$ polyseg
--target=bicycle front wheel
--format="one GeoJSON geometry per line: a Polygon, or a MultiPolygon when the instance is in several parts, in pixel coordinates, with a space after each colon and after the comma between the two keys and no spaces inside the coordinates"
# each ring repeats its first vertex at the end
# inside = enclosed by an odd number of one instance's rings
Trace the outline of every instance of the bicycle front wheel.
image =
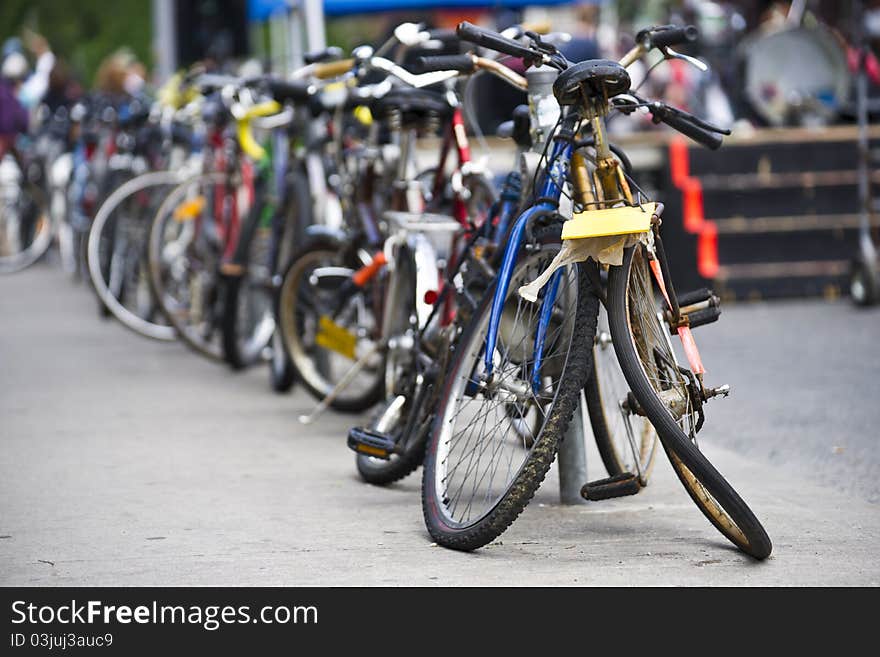
{"type": "MultiPolygon", "coordinates": [[[[437,543],[453,549],[472,550],[486,545],[504,532],[530,501],[550,467],[590,369],[598,301],[590,287],[583,264],[562,270],[546,333],[537,387],[534,374],[539,318],[544,307],[543,298],[533,304],[519,297],[518,287],[534,280],[547,266],[560,248],[558,226],[536,234],[536,248],[522,252],[510,282],[493,357],[492,376],[485,373],[484,358],[494,286],[488,289],[456,347],[452,365],[444,381],[435,423],[427,445],[422,491],[423,511],[428,531],[437,543]],[[540,416],[536,423],[521,421],[531,412],[540,416]]],[[[544,297],[552,283],[543,289],[544,297]]]]}
{"type": "Polygon", "coordinates": [[[610,269],[608,291],[609,322],[614,346],[624,375],[642,411],[654,426],[677,475],[693,501],[716,529],[741,550],[757,559],[764,559],[772,552],[772,544],[762,525],[741,497],[698,448],[695,437],[699,413],[693,402],[690,377],[678,366],[667,326],[654,287],[647,249],[640,243],[626,250],[622,265],[610,269]]]}
{"type": "Polygon", "coordinates": [[[211,173],[199,175],[182,183],[172,190],[162,203],[153,220],[149,236],[148,259],[151,288],[162,312],[186,344],[198,353],[217,360],[223,358],[221,328],[225,291],[219,270],[232,213],[243,214],[238,204],[241,196],[227,174],[211,173]]]}

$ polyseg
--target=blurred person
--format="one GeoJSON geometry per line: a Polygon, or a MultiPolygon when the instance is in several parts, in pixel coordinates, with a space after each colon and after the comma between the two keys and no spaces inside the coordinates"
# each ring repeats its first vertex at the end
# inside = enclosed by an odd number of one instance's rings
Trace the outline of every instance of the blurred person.
{"type": "Polygon", "coordinates": [[[116,51],[102,60],[95,77],[95,90],[117,98],[135,97],[141,94],[144,90],[147,72],[143,63],[139,61],[131,51],[124,47],[116,51]]]}
{"type": "Polygon", "coordinates": [[[56,58],[55,65],[49,75],[48,88],[43,98],[43,104],[47,106],[50,111],[54,113],[58,108],[70,106],[83,95],[84,91],[82,87],[71,73],[70,68],[65,61],[56,58]]]}
{"type": "Polygon", "coordinates": [[[29,120],[27,111],[18,98],[21,86],[29,71],[27,60],[21,52],[13,51],[4,57],[0,66],[0,189],[4,198],[0,198],[0,205],[4,206],[0,238],[0,251],[6,254],[18,252],[29,244],[33,233],[34,223],[32,214],[21,215],[17,212],[13,211],[6,214],[6,208],[13,207],[17,198],[21,196],[18,184],[22,177],[22,171],[19,164],[19,155],[14,148],[17,137],[27,132],[29,120]]]}
{"type": "Polygon", "coordinates": [[[19,52],[10,52],[2,61],[0,68],[0,161],[12,145],[17,135],[26,132],[28,128],[28,114],[26,109],[18,99],[19,90],[28,73],[28,64],[24,55],[19,52]]]}
{"type": "Polygon", "coordinates": [[[102,60],[95,75],[95,90],[108,95],[121,97],[126,95],[126,83],[129,73],[129,68],[134,61],[133,54],[123,49],[110,54],[102,60]]]}
{"type": "Polygon", "coordinates": [[[572,37],[571,41],[562,46],[560,50],[569,61],[576,62],[600,58],[600,51],[597,39],[597,33],[599,13],[599,7],[591,3],[581,1],[575,9],[575,23],[569,31],[572,37]]]}
{"type": "Polygon", "coordinates": [[[33,54],[35,61],[33,73],[23,82],[19,91],[19,99],[25,107],[32,109],[38,106],[42,101],[49,88],[49,80],[51,72],[56,63],[56,59],[45,37],[30,30],[24,30],[24,42],[28,50],[33,54]]]}

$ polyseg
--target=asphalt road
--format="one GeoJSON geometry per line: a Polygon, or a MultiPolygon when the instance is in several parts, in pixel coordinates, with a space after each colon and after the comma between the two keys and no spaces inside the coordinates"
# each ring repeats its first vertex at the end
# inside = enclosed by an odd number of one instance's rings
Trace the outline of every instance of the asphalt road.
{"type": "MultiPolygon", "coordinates": [[[[692,505],[665,461],[657,463],[651,485],[635,497],[571,507],[560,506],[552,476],[520,519],[498,542],[470,555],[433,547],[422,523],[417,475],[385,490],[359,482],[343,437],[353,418],[329,414],[316,427],[302,427],[295,418],[314,404],[301,390],[285,396],[271,394],[264,370],[237,374],[189,353],[182,345],[150,342],[99,316],[88,288],[71,284],[59,271],[45,265],[0,280],[0,585],[291,585],[296,584],[515,585],[676,585],[880,585],[880,429],[880,342],[880,312],[858,312],[844,302],[815,301],[728,307],[720,323],[697,332],[712,382],[732,384],[733,395],[715,403],[702,448],[748,500],[774,540],[774,556],[759,565],[728,546],[692,505]]],[[[598,458],[589,452],[591,476],[601,476],[598,458]]]]}

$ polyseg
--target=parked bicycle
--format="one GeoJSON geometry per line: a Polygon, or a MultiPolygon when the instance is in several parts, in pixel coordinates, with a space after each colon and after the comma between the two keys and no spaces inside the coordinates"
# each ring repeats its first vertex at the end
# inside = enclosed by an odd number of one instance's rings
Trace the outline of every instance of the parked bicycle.
{"type": "MultiPolygon", "coordinates": [[[[536,202],[517,219],[507,243],[498,279],[462,338],[449,373],[427,449],[423,481],[423,509],[428,530],[438,543],[458,549],[475,549],[497,538],[522,511],[547,473],[578,396],[589,375],[600,296],[606,305],[615,352],[631,392],[620,403],[626,419],[644,416],[651,422],[684,487],[712,524],[737,547],[760,560],[771,553],[770,539],[751,510],[697,447],[697,433],[704,425],[706,401],[728,393],[727,386],[711,388],[704,384],[705,372],[690,329],[715,320],[719,313],[717,299],[707,292],[677,297],[660,235],[662,204],[649,201],[624,171],[608,147],[603,120],[612,108],[630,112],[644,107],[658,120],[711,148],[721,146],[720,131],[683,111],[633,95],[626,67],[654,48],[674,58],[673,46],[688,40],[694,29],[669,26],[642,31],[634,48],[620,61],[593,60],[572,64],[535,34],[528,46],[465,23],[457,30],[462,38],[534,64],[553,66],[561,71],[553,90],[564,112],[544,166],[543,183],[536,202]],[[540,428],[529,442],[514,434],[505,407],[511,402],[529,406],[541,414],[540,428]],[[576,210],[571,220],[559,216],[559,198],[570,188],[576,210]],[[680,365],[669,334],[680,336],[688,367],[680,365]],[[598,263],[609,266],[608,286],[602,286],[598,263]],[[589,150],[579,162],[573,154],[585,151],[582,132],[589,134],[589,150]]],[[[625,473],[601,485],[625,493],[638,486],[638,473],[625,473]]]]}

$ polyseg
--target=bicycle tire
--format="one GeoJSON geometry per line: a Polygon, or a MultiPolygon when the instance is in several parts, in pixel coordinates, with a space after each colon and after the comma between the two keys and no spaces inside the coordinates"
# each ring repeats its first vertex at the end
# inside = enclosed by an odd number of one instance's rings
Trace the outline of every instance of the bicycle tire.
{"type": "MultiPolygon", "coordinates": [[[[621,367],[635,397],[654,426],[677,475],[691,498],[703,514],[718,531],[741,550],[758,560],[766,559],[772,551],[772,544],[763,526],[742,498],[714,466],[679,425],[652,385],[640,359],[630,325],[629,283],[635,254],[641,254],[642,244],[626,249],[622,265],[610,268],[608,291],[609,321],[614,345],[621,367]]],[[[640,258],[635,266],[639,267],[644,260],[640,258]]]]}
{"type": "MultiPolygon", "coordinates": [[[[175,186],[184,180],[178,172],[164,171],[147,173],[129,180],[115,190],[100,207],[91,226],[87,245],[89,270],[93,288],[101,301],[116,318],[127,328],[143,336],[162,341],[172,341],[177,339],[177,332],[174,327],[168,324],[157,324],[137,315],[118,300],[110,290],[99,262],[100,242],[102,238],[105,225],[109,220],[117,206],[132,194],[139,192],[154,186],[175,186]]],[[[143,259],[148,258],[145,244],[143,259]]],[[[146,217],[145,221],[150,221],[153,217],[146,217]]]]}
{"type": "MultiPolygon", "coordinates": [[[[170,306],[170,301],[166,299],[162,256],[163,233],[166,224],[171,217],[174,206],[186,193],[190,186],[197,184],[223,184],[229,179],[226,173],[208,173],[196,175],[185,180],[172,190],[161,205],[152,222],[149,239],[148,258],[151,288],[165,317],[174,328],[179,338],[192,350],[212,360],[221,361],[223,357],[221,341],[203,337],[197,329],[186,324],[170,306]]],[[[225,293],[223,278],[213,269],[208,275],[213,276],[213,280],[208,282],[214,285],[213,295],[220,298],[225,293]]],[[[216,257],[219,263],[219,252],[216,257]]]]}
{"type": "MultiPolygon", "coordinates": [[[[50,215],[48,199],[42,189],[31,182],[25,182],[20,188],[17,197],[18,203],[25,196],[24,192],[30,195],[37,207],[39,215],[35,220],[38,224],[34,237],[27,247],[13,254],[7,255],[0,255],[0,274],[11,274],[25,269],[39,260],[50,248],[54,232],[54,223],[50,215]]],[[[0,214],[5,210],[0,205],[0,214]]],[[[0,216],[0,222],[4,218],[0,216]]]]}
{"type": "MultiPolygon", "coordinates": [[[[247,283],[254,264],[252,250],[258,237],[259,223],[265,206],[259,199],[251,210],[239,240],[233,260],[242,270],[241,274],[227,277],[222,327],[224,358],[234,370],[244,369],[256,363],[266,347],[271,348],[275,331],[274,314],[274,293],[270,292],[272,281],[264,281],[268,311],[272,320],[272,328],[266,340],[254,340],[252,344],[244,345],[238,321],[242,310],[240,306],[246,298],[242,293],[242,285],[247,283]]],[[[281,230],[273,233],[269,240],[278,240],[277,244],[268,243],[265,266],[270,276],[274,278],[279,272],[283,272],[305,226],[310,223],[311,207],[307,180],[302,172],[294,171],[289,176],[285,210],[281,230]]],[[[278,373],[278,385],[283,384],[293,373],[286,373],[283,367],[278,373]]]]}
{"type": "Polygon", "coordinates": [[[265,348],[269,346],[274,329],[274,314],[272,310],[272,294],[267,294],[265,311],[267,316],[254,327],[254,335],[244,335],[239,324],[239,319],[249,299],[243,288],[247,283],[253,264],[252,249],[263,246],[258,240],[259,223],[264,207],[262,199],[258,199],[246,219],[244,228],[240,237],[233,260],[234,265],[241,268],[241,272],[233,275],[223,275],[224,288],[222,315],[220,327],[224,361],[234,370],[238,371],[246,369],[259,361],[265,348]]]}
{"type": "MultiPolygon", "coordinates": [[[[425,454],[422,487],[422,508],[428,532],[439,545],[458,550],[471,551],[490,543],[503,533],[523,511],[544,479],[557,453],[559,444],[575,409],[590,369],[593,339],[598,311],[598,299],[592,291],[586,272],[586,264],[574,265],[569,281],[577,289],[577,300],[557,389],[538,436],[533,440],[525,458],[501,494],[489,502],[486,509],[476,520],[454,521],[444,509],[453,502],[444,483],[450,478],[448,467],[439,456],[440,446],[448,416],[458,402],[453,393],[459,379],[470,381],[474,369],[481,362],[484,337],[496,282],[489,288],[457,344],[450,368],[444,381],[438,409],[425,454]]],[[[524,273],[530,273],[530,260],[535,259],[536,271],[542,270],[550,260],[547,248],[539,251],[527,251],[521,255],[512,279],[508,300],[517,296],[517,279],[524,273]]],[[[543,248],[552,245],[558,250],[560,241],[558,225],[535,231],[535,239],[543,248]]],[[[504,350],[507,357],[525,341],[521,337],[518,346],[504,350]]],[[[511,346],[516,338],[515,327],[510,338],[511,346]]],[[[492,493],[490,480],[486,500],[492,493]]]]}
{"type": "MultiPolygon", "coordinates": [[[[369,428],[393,436],[398,444],[404,437],[404,433],[411,420],[420,413],[422,404],[415,406],[418,395],[418,384],[415,374],[418,367],[413,349],[404,354],[404,363],[398,362],[392,352],[385,356],[385,398],[368,424],[369,428]],[[395,417],[385,414],[393,408],[398,397],[403,399],[403,405],[395,417]]],[[[396,250],[392,279],[383,290],[392,304],[384,304],[387,311],[382,323],[387,336],[397,336],[405,333],[410,325],[410,316],[415,314],[417,265],[411,250],[400,245],[396,250]]],[[[422,464],[425,441],[414,435],[407,443],[403,454],[393,454],[387,459],[374,458],[361,453],[356,453],[356,468],[364,481],[376,485],[388,485],[409,475],[422,464]]]]}
{"type": "MultiPolygon", "coordinates": [[[[283,277],[276,300],[276,322],[280,328],[285,351],[290,359],[297,379],[315,399],[323,400],[336,383],[321,379],[320,367],[313,365],[302,339],[302,329],[297,322],[301,312],[296,303],[301,299],[297,287],[303,282],[299,279],[308,265],[307,259],[333,259],[344,258],[345,244],[337,238],[320,232],[308,240],[304,246],[292,259],[283,277]]],[[[329,406],[338,411],[352,413],[362,412],[369,409],[381,400],[384,390],[384,369],[380,368],[373,383],[366,382],[359,394],[346,395],[340,394],[329,406]]]]}

